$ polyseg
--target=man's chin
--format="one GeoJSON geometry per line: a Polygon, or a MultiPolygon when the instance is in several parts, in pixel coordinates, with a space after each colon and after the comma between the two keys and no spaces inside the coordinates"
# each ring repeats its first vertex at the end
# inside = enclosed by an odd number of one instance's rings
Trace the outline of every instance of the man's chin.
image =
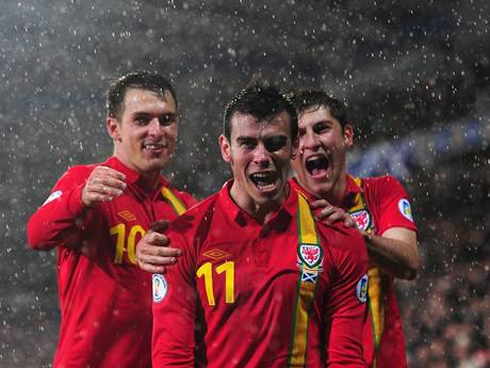
{"type": "Polygon", "coordinates": [[[165,161],[161,160],[150,160],[146,163],[145,167],[145,171],[147,172],[162,171],[168,162],[168,160],[165,161]]]}
{"type": "Polygon", "coordinates": [[[281,186],[277,186],[272,190],[263,191],[255,187],[255,197],[257,204],[262,205],[266,205],[276,203],[281,203],[285,200],[286,194],[285,196],[286,192],[281,186]]]}

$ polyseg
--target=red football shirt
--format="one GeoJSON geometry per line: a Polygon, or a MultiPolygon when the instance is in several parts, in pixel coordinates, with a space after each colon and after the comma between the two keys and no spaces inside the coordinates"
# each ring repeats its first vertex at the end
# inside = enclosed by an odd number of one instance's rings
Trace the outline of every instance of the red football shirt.
{"type": "MultiPolygon", "coordinates": [[[[349,211],[352,217],[357,223],[359,229],[381,235],[391,227],[400,227],[415,231],[417,229],[412,217],[411,209],[407,193],[399,182],[393,176],[385,176],[373,178],[358,178],[347,175],[347,185],[341,206],[349,211]]],[[[407,366],[404,337],[401,318],[393,285],[393,278],[376,268],[370,268],[369,273],[369,298],[370,316],[364,328],[364,355],[369,367],[378,368],[403,368],[407,366]]],[[[299,185],[294,179],[290,182],[296,189],[301,190],[299,185]]]]}
{"type": "Polygon", "coordinates": [[[261,225],[235,204],[229,194],[230,181],[222,190],[191,209],[183,216],[172,223],[168,233],[173,245],[183,250],[183,255],[176,266],[167,269],[164,275],[154,274],[153,305],[154,323],[152,353],[154,368],[169,367],[326,367],[366,367],[362,357],[362,326],[367,318],[366,289],[367,254],[365,244],[357,231],[346,229],[341,225],[329,227],[320,224],[314,231],[306,231],[305,223],[311,221],[310,230],[316,228],[306,200],[293,190],[284,204],[265,225],[261,225]]]}
{"type": "Polygon", "coordinates": [[[57,247],[57,271],[61,317],[60,335],[53,368],[78,367],[105,368],[151,368],[151,275],[139,269],[135,259],[135,245],[154,221],[162,219],[175,219],[178,212],[196,202],[190,195],[170,188],[168,183],[162,176],[160,189],[153,191],[141,185],[139,174],[126,167],[117,159],[113,157],[100,165],[108,166],[125,174],[128,187],[121,196],[110,202],[103,203],[93,209],[86,209],[81,201],[81,192],[87,178],[97,165],[79,166],[72,167],[59,179],[47,201],[30,219],[27,228],[29,245],[34,249],[45,250],[57,247]]]}

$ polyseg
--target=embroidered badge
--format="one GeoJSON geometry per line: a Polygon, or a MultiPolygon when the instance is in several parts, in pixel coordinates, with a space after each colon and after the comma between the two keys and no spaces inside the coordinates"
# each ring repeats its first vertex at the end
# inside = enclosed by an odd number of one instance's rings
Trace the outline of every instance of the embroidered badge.
{"type": "Polygon", "coordinates": [[[368,275],[364,274],[361,278],[357,284],[356,291],[356,292],[358,299],[361,303],[365,303],[367,301],[368,291],[368,275]]]}
{"type": "Polygon", "coordinates": [[[120,217],[129,222],[130,221],[134,221],[136,220],[136,216],[131,212],[129,210],[125,210],[117,213],[120,217]]]}
{"type": "Polygon", "coordinates": [[[410,221],[413,222],[413,219],[411,211],[411,207],[409,201],[406,199],[401,199],[398,203],[398,208],[401,214],[410,221]]]}
{"type": "Polygon", "coordinates": [[[168,289],[168,284],[166,280],[162,274],[153,274],[152,290],[153,294],[153,300],[156,304],[157,303],[161,302],[165,297],[167,293],[168,289]]]}
{"type": "Polygon", "coordinates": [[[323,249],[319,245],[315,244],[300,244],[298,248],[298,259],[299,257],[298,263],[300,266],[305,266],[309,269],[319,268],[322,264],[323,258],[323,249]]]}
{"type": "Polygon", "coordinates": [[[61,190],[57,190],[49,195],[49,196],[43,204],[44,205],[45,205],[50,202],[62,196],[62,192],[61,190]]]}
{"type": "Polygon", "coordinates": [[[357,211],[350,214],[351,218],[355,221],[359,230],[365,231],[370,227],[371,223],[371,218],[370,213],[366,210],[359,210],[361,211],[357,211]]]}

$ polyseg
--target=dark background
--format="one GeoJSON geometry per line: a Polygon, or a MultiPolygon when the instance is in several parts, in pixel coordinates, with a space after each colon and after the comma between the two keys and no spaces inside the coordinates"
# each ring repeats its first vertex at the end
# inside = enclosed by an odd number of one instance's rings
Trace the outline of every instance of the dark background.
{"type": "Polygon", "coordinates": [[[216,141],[220,131],[221,115],[227,101],[258,72],[266,80],[286,90],[309,87],[322,88],[347,102],[357,129],[356,148],[349,159],[354,174],[395,174],[402,180],[410,194],[419,231],[420,247],[425,262],[417,281],[397,283],[407,340],[407,349],[412,367],[490,367],[490,257],[489,253],[490,205],[490,157],[488,145],[490,137],[490,3],[486,1],[322,1],[274,0],[266,2],[250,1],[117,1],[3,0],[0,5],[0,263],[0,367],[50,367],[57,340],[59,317],[53,253],[39,253],[26,249],[25,225],[29,216],[44,202],[56,180],[70,165],[100,161],[112,154],[112,144],[104,129],[104,93],[110,79],[136,69],[156,70],[169,76],[177,87],[183,116],[177,152],[166,173],[174,184],[202,198],[218,189],[229,174],[219,155],[216,141]]]}

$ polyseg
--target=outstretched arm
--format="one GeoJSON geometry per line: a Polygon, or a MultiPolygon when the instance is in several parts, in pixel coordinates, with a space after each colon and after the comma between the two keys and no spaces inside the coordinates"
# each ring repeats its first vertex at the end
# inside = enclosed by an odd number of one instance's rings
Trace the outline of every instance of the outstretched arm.
{"type": "Polygon", "coordinates": [[[170,239],[165,234],[161,233],[169,227],[169,222],[166,220],[161,220],[151,225],[149,230],[144,237],[140,240],[136,246],[136,257],[138,266],[145,271],[152,273],[163,273],[166,266],[171,266],[177,262],[177,258],[181,256],[183,252],[179,249],[170,247],[170,239]]]}

